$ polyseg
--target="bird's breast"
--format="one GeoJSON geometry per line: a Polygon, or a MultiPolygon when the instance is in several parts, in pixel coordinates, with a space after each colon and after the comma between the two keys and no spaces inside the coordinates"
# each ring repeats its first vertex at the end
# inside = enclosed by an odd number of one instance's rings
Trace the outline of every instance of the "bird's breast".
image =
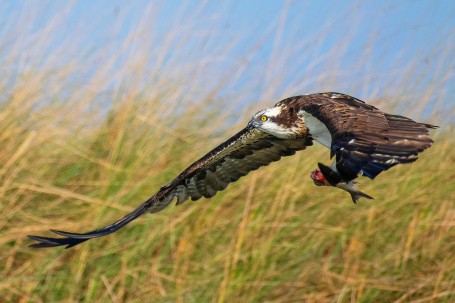
{"type": "Polygon", "coordinates": [[[326,125],[318,119],[309,113],[303,110],[302,109],[299,113],[307,129],[310,136],[320,144],[330,149],[332,141],[332,137],[326,125]]]}

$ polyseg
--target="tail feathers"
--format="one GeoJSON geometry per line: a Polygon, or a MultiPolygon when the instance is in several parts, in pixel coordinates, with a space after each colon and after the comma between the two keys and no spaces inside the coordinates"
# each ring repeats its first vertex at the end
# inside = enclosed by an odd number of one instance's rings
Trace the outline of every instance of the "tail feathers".
{"type": "Polygon", "coordinates": [[[350,192],[351,196],[352,199],[354,204],[356,204],[360,198],[364,198],[374,200],[374,198],[365,193],[361,191],[358,191],[354,192],[350,192]]]}

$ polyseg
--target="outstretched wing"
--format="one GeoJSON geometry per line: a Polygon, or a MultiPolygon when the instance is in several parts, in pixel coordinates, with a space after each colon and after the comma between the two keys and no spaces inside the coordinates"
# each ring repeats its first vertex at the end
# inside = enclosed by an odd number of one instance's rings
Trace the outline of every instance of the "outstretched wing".
{"type": "Polygon", "coordinates": [[[154,195],[135,210],[120,220],[106,227],[82,234],[65,232],[54,230],[50,230],[64,238],[53,238],[38,236],[28,236],[39,243],[31,244],[32,247],[50,247],[64,245],[68,248],[93,238],[101,237],[115,232],[136,218],[147,212],[157,212],[168,206],[175,198],[178,205],[189,199],[197,200],[203,197],[213,197],[217,192],[225,189],[229,183],[236,181],[250,172],[278,160],[282,157],[292,155],[297,151],[302,150],[313,143],[311,138],[301,138],[293,140],[280,139],[255,128],[245,128],[238,133],[211,151],[186,169],[172,181],[163,187],[154,195]]]}
{"type": "Polygon", "coordinates": [[[436,127],[431,125],[417,122],[403,116],[386,114],[375,107],[353,97],[337,93],[316,94],[316,103],[320,104],[315,112],[318,117],[327,127],[332,136],[331,157],[336,156],[336,167],[339,173],[348,181],[355,179],[359,173],[373,179],[381,172],[400,163],[409,163],[414,161],[418,158],[418,154],[431,146],[433,142],[429,135],[428,129],[436,127]]]}

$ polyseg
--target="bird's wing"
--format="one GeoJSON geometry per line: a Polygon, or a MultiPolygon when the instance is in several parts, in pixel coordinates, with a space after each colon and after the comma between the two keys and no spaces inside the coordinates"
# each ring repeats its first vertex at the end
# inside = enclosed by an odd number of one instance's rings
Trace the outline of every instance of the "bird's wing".
{"type": "Polygon", "coordinates": [[[293,155],[296,151],[302,150],[313,143],[311,138],[301,138],[293,140],[280,139],[254,128],[245,128],[208,153],[186,169],[172,181],[161,188],[158,192],[132,212],[121,219],[106,227],[82,234],[65,232],[54,230],[50,230],[64,238],[53,238],[38,236],[28,236],[39,243],[31,244],[32,247],[50,247],[64,245],[68,248],[93,238],[101,237],[113,233],[146,212],[158,212],[164,208],[176,199],[178,205],[188,199],[197,200],[203,197],[213,197],[217,192],[225,189],[229,183],[236,181],[250,172],[275,161],[278,161],[281,157],[293,155]]]}
{"type": "Polygon", "coordinates": [[[314,102],[319,106],[314,111],[318,117],[327,127],[332,136],[331,157],[336,156],[336,167],[339,173],[348,181],[355,179],[360,173],[372,179],[382,172],[400,163],[409,163],[415,161],[419,153],[431,146],[433,142],[429,135],[428,129],[436,126],[416,122],[406,117],[384,113],[375,107],[353,97],[337,93],[316,94],[319,101],[314,102]]]}

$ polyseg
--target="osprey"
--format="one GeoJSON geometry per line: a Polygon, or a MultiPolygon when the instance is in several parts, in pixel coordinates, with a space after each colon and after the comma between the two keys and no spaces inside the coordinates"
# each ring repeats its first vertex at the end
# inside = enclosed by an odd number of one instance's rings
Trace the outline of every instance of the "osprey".
{"type": "Polygon", "coordinates": [[[105,236],[118,230],[146,212],[154,213],[166,208],[175,198],[177,205],[189,199],[194,200],[213,197],[217,192],[226,189],[229,183],[236,181],[250,172],[278,160],[282,157],[291,155],[310,146],[316,141],[330,150],[330,157],[335,159],[329,167],[319,163],[319,170],[314,170],[310,176],[316,185],[338,187],[350,193],[355,204],[360,197],[373,198],[357,189],[354,181],[360,174],[372,179],[382,172],[400,163],[409,163],[416,160],[419,153],[430,147],[433,142],[429,135],[428,129],[437,127],[426,123],[419,123],[402,116],[388,114],[356,98],[343,94],[330,92],[291,97],[283,100],[270,108],[262,110],[255,114],[245,128],[195,162],[131,213],[111,225],[86,233],[73,233],[54,230],[50,231],[64,237],[54,238],[28,235],[28,237],[38,242],[30,246],[39,248],[65,245],[69,248],[93,238],[105,236]]]}

